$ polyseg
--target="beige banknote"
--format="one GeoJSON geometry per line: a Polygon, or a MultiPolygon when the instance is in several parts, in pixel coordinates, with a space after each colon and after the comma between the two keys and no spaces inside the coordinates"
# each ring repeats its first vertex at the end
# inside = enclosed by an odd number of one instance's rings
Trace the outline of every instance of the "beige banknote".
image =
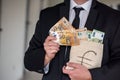
{"type": "Polygon", "coordinates": [[[53,31],[53,32],[66,30],[73,31],[75,30],[69,21],[64,17],[58,21],[50,30],[50,32],[53,31]]]}
{"type": "Polygon", "coordinates": [[[80,41],[79,40],[75,29],[69,22],[64,16],[63,18],[58,21],[50,30],[49,32],[51,33],[49,34],[57,38],[57,40],[55,42],[59,43],[61,45],[65,45],[70,46],[79,45],[80,41]]]}
{"type": "Polygon", "coordinates": [[[58,43],[61,45],[73,46],[81,44],[80,43],[80,41],[76,33],[77,32],[72,32],[68,30],[64,30],[62,31],[58,31],[51,33],[51,35],[57,38],[56,41],[58,43]]]}
{"type": "Polygon", "coordinates": [[[80,40],[88,40],[87,32],[87,28],[80,28],[82,29],[77,29],[76,31],[77,35],[80,40]]]}

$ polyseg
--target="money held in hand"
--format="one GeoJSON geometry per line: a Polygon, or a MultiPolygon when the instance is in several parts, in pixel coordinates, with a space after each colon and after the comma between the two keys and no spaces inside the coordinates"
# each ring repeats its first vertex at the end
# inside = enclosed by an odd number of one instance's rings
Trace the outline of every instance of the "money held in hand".
{"type": "Polygon", "coordinates": [[[59,43],[61,45],[73,46],[81,44],[80,43],[80,41],[75,30],[71,24],[69,23],[65,17],[64,17],[56,23],[50,30],[49,33],[50,31],[50,35],[56,37],[57,39],[55,42],[59,43]]]}
{"type": "Polygon", "coordinates": [[[66,46],[64,45],[69,46],[75,46],[80,45],[80,40],[90,41],[98,43],[103,43],[103,40],[105,33],[94,29],[93,31],[87,30],[87,28],[75,29],[65,17],[64,17],[58,21],[49,31],[49,34],[52,36],[56,37],[56,38],[55,42],[60,43],[58,44],[62,45],[66,46]]]}
{"type": "Polygon", "coordinates": [[[80,43],[79,37],[78,39],[76,32],[75,34],[75,32],[71,32],[67,30],[65,30],[61,31],[51,32],[51,35],[57,38],[57,40],[55,42],[59,43],[61,45],[73,46],[81,44],[80,43]]]}

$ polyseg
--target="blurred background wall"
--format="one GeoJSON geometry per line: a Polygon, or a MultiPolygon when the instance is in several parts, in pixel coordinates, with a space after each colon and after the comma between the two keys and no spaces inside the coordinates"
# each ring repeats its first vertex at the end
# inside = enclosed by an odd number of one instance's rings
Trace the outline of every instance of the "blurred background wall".
{"type": "Polygon", "coordinates": [[[1,17],[0,22],[1,20],[0,24],[1,28],[0,35],[0,80],[16,80],[20,79],[23,75],[23,62],[24,50],[25,36],[24,38],[25,34],[25,26],[26,14],[25,16],[26,12],[26,1],[24,0],[1,0],[1,5],[0,3],[1,9],[0,8],[1,12],[1,17]]]}
{"type": "MultiPolygon", "coordinates": [[[[24,66],[23,62],[24,54],[28,46],[28,44],[34,32],[35,26],[38,19],[39,14],[41,9],[43,9],[47,7],[52,6],[59,3],[63,1],[64,0],[0,0],[0,80],[41,80],[42,74],[34,73],[36,72],[31,72],[25,69],[24,66]]],[[[98,0],[100,1],[115,9],[118,9],[118,4],[120,7],[120,0],[98,0]]]]}

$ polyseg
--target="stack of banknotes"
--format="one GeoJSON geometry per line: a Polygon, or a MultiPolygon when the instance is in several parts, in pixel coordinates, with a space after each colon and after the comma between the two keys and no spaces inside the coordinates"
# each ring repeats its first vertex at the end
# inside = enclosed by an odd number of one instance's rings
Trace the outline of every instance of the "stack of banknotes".
{"type": "Polygon", "coordinates": [[[80,45],[80,40],[84,40],[91,41],[99,43],[103,43],[103,40],[105,33],[97,30],[93,29],[93,31],[87,30],[86,26],[85,28],[77,29],[75,29],[68,20],[64,17],[58,21],[49,31],[49,34],[52,36],[56,37],[55,43],[56,42],[60,44],[60,45],[73,46],[80,45]]]}

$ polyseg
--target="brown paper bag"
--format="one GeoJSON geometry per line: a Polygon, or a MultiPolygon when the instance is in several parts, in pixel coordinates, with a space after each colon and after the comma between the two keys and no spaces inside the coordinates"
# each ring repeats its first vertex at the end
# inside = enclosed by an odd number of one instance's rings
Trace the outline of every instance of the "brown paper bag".
{"type": "Polygon", "coordinates": [[[88,68],[89,69],[100,67],[101,67],[101,65],[103,54],[103,44],[90,41],[82,40],[80,40],[80,45],[76,46],[72,46],[71,48],[70,55],[70,62],[73,62],[78,63],[88,68]]]}

